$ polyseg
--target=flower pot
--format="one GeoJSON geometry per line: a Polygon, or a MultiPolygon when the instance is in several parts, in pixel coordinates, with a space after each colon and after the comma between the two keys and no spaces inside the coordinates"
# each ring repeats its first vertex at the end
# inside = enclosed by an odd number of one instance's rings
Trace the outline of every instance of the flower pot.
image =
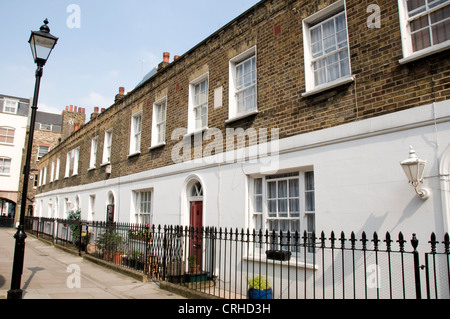
{"type": "Polygon", "coordinates": [[[256,289],[250,288],[248,291],[248,298],[251,299],[273,299],[272,290],[271,288],[265,289],[256,289]]]}
{"type": "Polygon", "coordinates": [[[104,250],[103,253],[103,257],[105,261],[109,261],[113,260],[113,251],[108,250],[104,250]]]}
{"type": "Polygon", "coordinates": [[[117,264],[121,264],[121,253],[119,252],[114,252],[114,257],[113,255],[114,263],[117,264]]]}

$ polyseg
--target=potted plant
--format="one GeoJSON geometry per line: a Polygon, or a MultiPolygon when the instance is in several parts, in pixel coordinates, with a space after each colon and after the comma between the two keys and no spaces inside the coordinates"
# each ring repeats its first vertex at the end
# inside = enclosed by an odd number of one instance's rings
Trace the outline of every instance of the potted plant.
{"type": "Polygon", "coordinates": [[[272,290],[269,282],[264,276],[260,275],[258,276],[257,276],[252,279],[248,279],[249,290],[248,291],[248,298],[251,299],[272,299],[273,297],[272,290]]]}
{"type": "Polygon", "coordinates": [[[199,266],[197,263],[197,256],[195,255],[190,255],[188,258],[188,262],[190,270],[191,273],[196,274],[198,272],[199,266]]]}
{"type": "Polygon", "coordinates": [[[109,261],[113,260],[117,263],[120,263],[120,256],[123,250],[123,245],[124,247],[125,242],[121,234],[115,231],[114,227],[109,227],[104,233],[98,236],[96,242],[99,249],[102,249],[105,260],[109,261]]]}

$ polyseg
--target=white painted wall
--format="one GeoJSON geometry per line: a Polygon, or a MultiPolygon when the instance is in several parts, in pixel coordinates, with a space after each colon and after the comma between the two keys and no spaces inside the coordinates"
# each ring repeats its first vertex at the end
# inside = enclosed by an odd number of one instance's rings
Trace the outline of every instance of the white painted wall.
{"type": "MultiPolygon", "coordinates": [[[[323,230],[328,237],[332,230],[338,234],[342,231],[349,235],[352,230],[359,236],[364,230],[370,238],[375,230],[383,238],[388,230],[396,238],[400,230],[408,241],[415,232],[423,245],[427,245],[431,232],[436,232],[439,239],[448,231],[449,205],[443,208],[449,199],[448,177],[440,176],[442,158],[450,158],[450,101],[415,108],[391,114],[280,140],[280,155],[271,159],[278,162],[280,171],[313,166],[315,174],[316,227],[319,233],[323,230]],[[425,172],[424,185],[433,192],[427,201],[421,201],[408,182],[399,163],[408,157],[410,144],[414,146],[418,156],[428,162],[425,172]]],[[[197,163],[183,163],[119,178],[37,195],[36,211],[47,217],[48,200],[56,201],[59,196],[58,217],[63,218],[64,197],[75,203],[75,196],[79,195],[83,219],[105,220],[109,192],[114,193],[116,206],[115,213],[116,222],[134,222],[132,191],[142,189],[153,189],[153,223],[164,225],[178,224],[189,225],[189,206],[186,196],[186,184],[194,177],[202,182],[204,190],[204,226],[243,228],[249,227],[248,200],[248,176],[260,173],[268,168],[255,163],[235,163],[218,165],[197,163]],[[95,216],[88,216],[89,196],[95,194],[95,216]]],[[[448,175],[450,160],[445,160],[444,167],[448,175]]]]}

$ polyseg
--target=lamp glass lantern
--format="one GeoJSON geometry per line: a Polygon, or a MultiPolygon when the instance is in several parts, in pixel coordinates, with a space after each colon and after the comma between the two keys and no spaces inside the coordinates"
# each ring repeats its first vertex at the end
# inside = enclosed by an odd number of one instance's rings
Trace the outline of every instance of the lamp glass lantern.
{"type": "Polygon", "coordinates": [[[40,66],[44,66],[46,62],[57,42],[58,38],[50,34],[50,30],[48,26],[48,20],[46,19],[41,27],[39,31],[32,31],[30,37],[29,42],[35,63],[40,66]]]}
{"type": "Polygon", "coordinates": [[[409,158],[405,160],[400,163],[409,182],[414,188],[417,194],[421,196],[422,199],[427,199],[429,195],[429,191],[423,187],[421,190],[418,190],[418,186],[423,183],[423,178],[424,172],[427,162],[417,157],[416,153],[412,146],[410,146],[409,158]]]}

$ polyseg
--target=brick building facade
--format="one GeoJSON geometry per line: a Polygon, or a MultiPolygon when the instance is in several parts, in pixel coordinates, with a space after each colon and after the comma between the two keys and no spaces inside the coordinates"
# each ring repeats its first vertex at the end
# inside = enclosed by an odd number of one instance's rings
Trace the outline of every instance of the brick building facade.
{"type": "Polygon", "coordinates": [[[449,228],[450,105],[449,17],[450,1],[439,1],[424,7],[409,1],[378,1],[376,6],[371,1],[293,0],[275,1],[263,0],[184,54],[170,62],[166,54],[154,75],[126,94],[121,87],[114,104],[103,111],[92,115],[90,121],[56,147],[39,162],[39,171],[47,170],[36,201],[37,215],[64,218],[69,210],[81,208],[83,219],[191,225],[193,209],[203,214],[199,225],[309,231],[326,230],[423,232],[426,238],[431,230],[441,234],[449,228]],[[422,202],[408,186],[399,163],[407,157],[410,144],[428,163],[424,185],[432,189],[432,197],[422,202]],[[433,26],[411,32],[418,11],[421,16],[433,21],[433,26]],[[241,157],[239,139],[245,134],[245,150],[250,157],[241,157]],[[255,158],[251,157],[254,144],[259,152],[255,158]],[[269,152],[259,153],[266,141],[269,152]]]}
{"type": "MultiPolygon", "coordinates": [[[[30,180],[28,184],[27,197],[27,205],[26,216],[34,216],[33,210],[35,197],[38,189],[43,183],[44,171],[40,166],[40,161],[45,155],[56,147],[77,129],[84,125],[85,119],[85,113],[83,108],[74,110],[72,106],[67,106],[65,110],[60,114],[56,114],[37,111],[36,116],[35,130],[33,137],[33,148],[31,153],[30,174],[30,180]]],[[[21,203],[23,183],[23,174],[21,174],[18,186],[18,198],[16,210],[16,222],[18,222],[19,214],[21,207],[21,203]]],[[[27,129],[26,139],[22,155],[22,167],[25,162],[26,150],[28,143],[28,127],[27,129]]]]}

